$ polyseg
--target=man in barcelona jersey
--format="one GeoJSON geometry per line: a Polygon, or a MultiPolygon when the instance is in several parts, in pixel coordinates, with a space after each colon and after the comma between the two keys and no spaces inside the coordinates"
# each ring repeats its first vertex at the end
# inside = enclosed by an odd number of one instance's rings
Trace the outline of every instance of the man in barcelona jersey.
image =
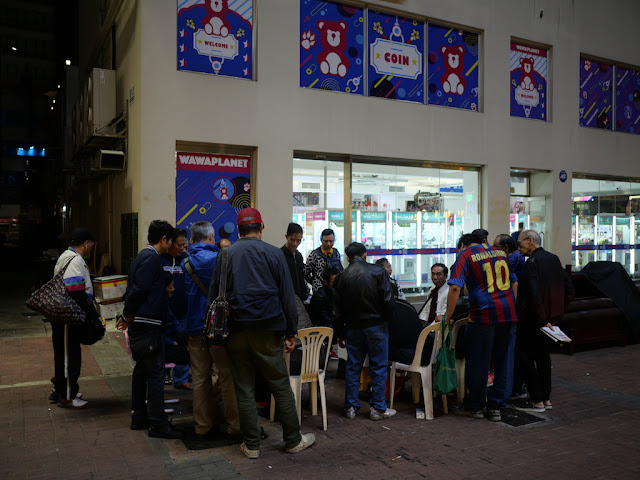
{"type": "Polygon", "coordinates": [[[466,234],[461,237],[460,242],[462,246],[458,257],[453,267],[451,278],[447,281],[450,286],[447,302],[446,320],[449,324],[462,288],[466,285],[469,292],[470,316],[465,332],[466,380],[469,393],[465,396],[463,408],[457,413],[475,418],[483,418],[486,403],[488,418],[492,421],[501,421],[500,410],[505,408],[512,390],[516,324],[517,320],[515,304],[517,289],[517,279],[509,271],[505,252],[487,244],[478,235],[466,234]],[[493,351],[495,377],[493,386],[487,394],[487,380],[493,351]]]}

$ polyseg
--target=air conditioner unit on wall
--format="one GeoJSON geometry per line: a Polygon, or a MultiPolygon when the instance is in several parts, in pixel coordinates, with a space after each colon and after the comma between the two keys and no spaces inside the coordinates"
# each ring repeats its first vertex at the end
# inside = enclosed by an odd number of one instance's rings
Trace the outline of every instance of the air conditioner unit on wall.
{"type": "Polygon", "coordinates": [[[123,171],[125,167],[126,156],[124,152],[112,150],[97,150],[91,160],[91,170],[95,172],[106,172],[123,171]]]}
{"type": "Polygon", "coordinates": [[[116,74],[115,70],[110,70],[94,68],[86,83],[86,112],[88,135],[90,136],[107,125],[116,115],[116,74]]]}

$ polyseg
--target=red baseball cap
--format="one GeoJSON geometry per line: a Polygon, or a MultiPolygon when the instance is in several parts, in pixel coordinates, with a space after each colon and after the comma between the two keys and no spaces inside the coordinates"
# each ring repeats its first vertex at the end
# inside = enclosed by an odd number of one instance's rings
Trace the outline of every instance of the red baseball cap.
{"type": "Polygon", "coordinates": [[[237,222],[238,226],[244,225],[255,224],[261,224],[262,220],[260,212],[254,208],[245,208],[238,213],[237,222]]]}

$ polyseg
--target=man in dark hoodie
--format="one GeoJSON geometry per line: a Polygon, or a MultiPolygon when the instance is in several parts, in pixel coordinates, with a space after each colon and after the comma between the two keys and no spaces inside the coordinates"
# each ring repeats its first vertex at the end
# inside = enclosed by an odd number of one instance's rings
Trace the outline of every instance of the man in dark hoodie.
{"type": "Polygon", "coordinates": [[[125,303],[122,317],[118,320],[117,329],[124,330],[128,328],[129,342],[133,358],[136,362],[132,377],[132,415],[131,430],[140,430],[148,428],[150,437],[177,439],[182,437],[183,432],[175,428],[168,419],[164,409],[165,347],[163,337],[167,322],[168,303],[165,294],[165,278],[160,256],[168,252],[171,245],[174,229],[167,221],[155,220],[150,223],[148,231],[148,245],[142,249],[133,261],[129,269],[127,288],[124,298],[125,303]]]}

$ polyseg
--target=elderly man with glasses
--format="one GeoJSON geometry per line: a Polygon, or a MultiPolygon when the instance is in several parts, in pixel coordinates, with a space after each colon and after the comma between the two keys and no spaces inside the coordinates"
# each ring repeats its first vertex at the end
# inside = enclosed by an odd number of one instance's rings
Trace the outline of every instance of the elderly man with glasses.
{"type": "Polygon", "coordinates": [[[550,341],[540,328],[545,326],[551,327],[563,316],[566,300],[573,295],[573,286],[558,257],[542,248],[540,235],[532,230],[524,230],[518,237],[518,247],[521,254],[528,257],[522,274],[519,278],[519,293],[516,306],[519,320],[517,328],[516,353],[516,377],[521,377],[524,381],[530,398],[514,400],[514,407],[523,411],[543,412],[552,408],[550,399],[551,389],[551,376],[550,341]]]}

